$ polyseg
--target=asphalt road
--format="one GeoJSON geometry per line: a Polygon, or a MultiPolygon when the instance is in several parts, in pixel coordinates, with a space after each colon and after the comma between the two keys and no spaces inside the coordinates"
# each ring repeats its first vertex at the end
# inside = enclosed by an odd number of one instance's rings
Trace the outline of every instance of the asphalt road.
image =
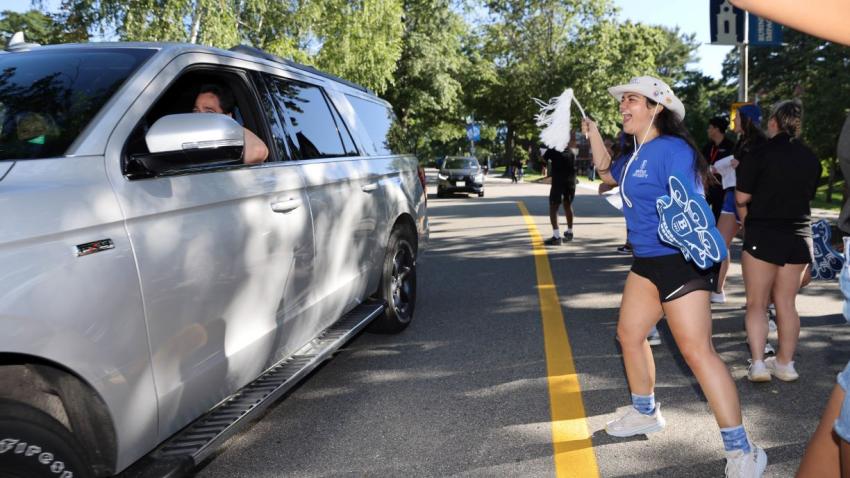
{"type": "MultiPolygon", "coordinates": [[[[418,293],[416,317],[410,328],[398,335],[361,334],[245,431],[233,437],[198,471],[198,477],[463,476],[555,476],[546,358],[531,239],[517,203],[523,200],[544,238],[549,236],[547,184],[512,184],[494,177],[488,181],[485,197],[430,198],[431,242],[418,263],[418,293]]],[[[580,188],[576,200],[575,241],[548,251],[580,386],[600,477],[722,477],[724,461],[718,430],[703,395],[674,343],[664,320],[659,326],[665,343],[654,349],[657,368],[657,397],[669,425],[663,432],[621,440],[606,436],[603,425],[630,402],[615,333],[620,294],[631,259],[615,252],[626,236],[621,214],[588,188],[580,188]]],[[[802,377],[797,383],[752,384],[746,380],[747,353],[742,326],[744,297],[739,265],[740,242],[733,243],[733,265],[727,287],[728,304],[714,307],[714,343],[735,378],[743,405],[744,419],[752,440],[766,449],[770,460],[765,477],[792,477],[838,373],[850,355],[850,331],[840,316],[841,302],[836,282],[813,283],[797,299],[803,326],[796,366],[802,377]]]]}

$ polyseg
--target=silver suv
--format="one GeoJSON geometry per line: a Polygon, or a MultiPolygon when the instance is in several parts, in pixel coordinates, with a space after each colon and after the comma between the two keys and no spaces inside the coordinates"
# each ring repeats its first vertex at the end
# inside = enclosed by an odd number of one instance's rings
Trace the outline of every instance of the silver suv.
{"type": "Polygon", "coordinates": [[[0,54],[0,332],[0,476],[71,477],[174,473],[191,469],[238,427],[250,420],[366,325],[383,332],[399,332],[412,320],[416,298],[416,260],[428,233],[424,174],[414,156],[398,154],[391,140],[394,117],[388,104],[365,88],[247,47],[226,51],[191,44],[121,44],[49,45],[0,54]]]}

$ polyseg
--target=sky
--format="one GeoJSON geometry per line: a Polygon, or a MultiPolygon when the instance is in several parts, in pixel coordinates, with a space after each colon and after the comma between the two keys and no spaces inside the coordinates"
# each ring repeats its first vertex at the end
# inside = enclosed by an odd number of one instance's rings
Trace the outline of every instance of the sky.
{"type": "Polygon", "coordinates": [[[733,46],[710,45],[710,35],[709,0],[686,0],[682,1],[664,0],[615,0],[615,4],[620,8],[620,19],[649,24],[670,27],[678,26],[683,33],[696,33],[695,38],[701,45],[697,53],[700,58],[699,62],[691,67],[715,78],[720,78],[722,74],[722,61],[733,46]]]}
{"type": "MultiPolygon", "coordinates": [[[[670,27],[678,26],[683,33],[696,33],[696,39],[701,45],[698,51],[700,61],[690,67],[716,78],[721,78],[722,62],[725,56],[732,47],[710,45],[709,0],[687,0],[683,1],[665,0],[613,0],[621,10],[619,19],[670,27]]],[[[3,8],[19,12],[29,10],[32,0],[3,0],[3,8]]],[[[44,4],[49,7],[58,4],[58,0],[45,0],[44,4]]]]}

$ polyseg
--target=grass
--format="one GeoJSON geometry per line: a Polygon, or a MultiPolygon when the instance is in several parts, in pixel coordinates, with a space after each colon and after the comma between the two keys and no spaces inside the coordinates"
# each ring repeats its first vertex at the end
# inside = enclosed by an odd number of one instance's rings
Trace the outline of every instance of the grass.
{"type": "Polygon", "coordinates": [[[841,209],[844,185],[844,180],[836,181],[833,186],[832,201],[831,203],[827,202],[826,197],[827,185],[825,184],[820,186],[817,191],[814,199],[812,200],[811,205],[814,208],[825,209],[838,212],[841,209]]]}
{"type": "MultiPolygon", "coordinates": [[[[522,177],[523,181],[528,182],[532,182],[543,178],[544,176],[536,172],[531,171],[528,167],[524,168],[524,173],[522,177]]],[[[499,166],[491,169],[489,173],[490,175],[501,176],[505,174],[506,166],[499,166]]]]}

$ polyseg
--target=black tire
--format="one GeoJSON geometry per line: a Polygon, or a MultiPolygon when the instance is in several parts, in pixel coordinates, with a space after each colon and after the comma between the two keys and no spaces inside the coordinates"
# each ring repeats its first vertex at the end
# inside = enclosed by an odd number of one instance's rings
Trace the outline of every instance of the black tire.
{"type": "Polygon", "coordinates": [[[445,193],[443,189],[438,187],[437,190],[437,196],[438,198],[442,198],[445,197],[445,193]]]}
{"type": "Polygon", "coordinates": [[[65,427],[53,418],[40,410],[18,402],[2,399],[0,403],[0,478],[41,478],[92,477],[93,475],[86,461],[84,453],[74,437],[65,427]]]}
{"type": "Polygon", "coordinates": [[[484,197],[484,192],[482,191],[478,193],[478,197],[484,197]]]}
{"type": "Polygon", "coordinates": [[[381,333],[398,333],[405,329],[413,318],[416,300],[416,276],[415,251],[411,234],[405,228],[395,228],[391,233],[383,263],[381,280],[377,296],[387,302],[387,307],[382,315],[374,320],[370,326],[370,331],[381,333]]]}

